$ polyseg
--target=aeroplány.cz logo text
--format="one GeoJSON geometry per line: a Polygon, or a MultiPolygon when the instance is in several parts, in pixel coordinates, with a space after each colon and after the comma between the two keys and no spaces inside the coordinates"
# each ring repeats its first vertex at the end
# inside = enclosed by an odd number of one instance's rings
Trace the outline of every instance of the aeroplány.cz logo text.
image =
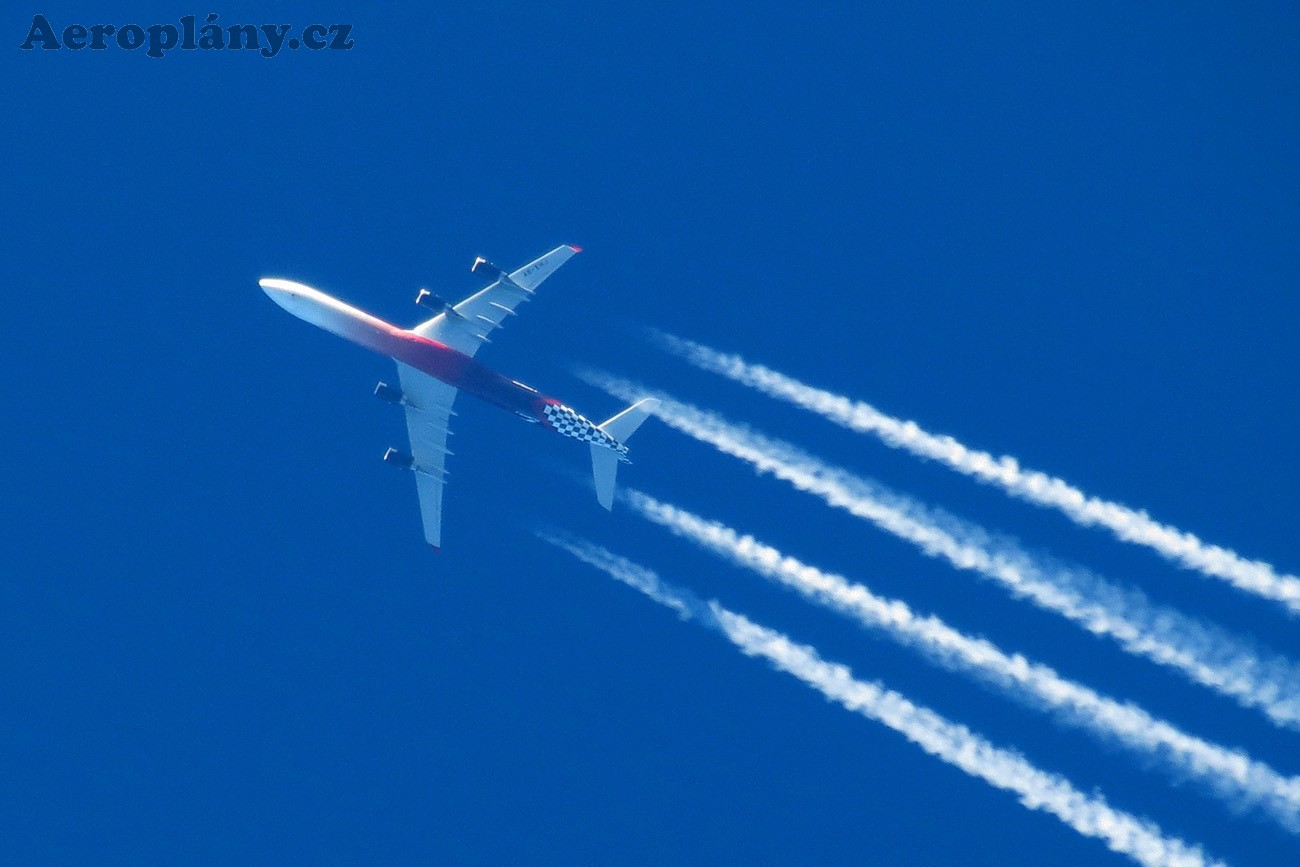
{"type": "Polygon", "coordinates": [[[209,13],[201,25],[193,15],[182,16],[176,24],[153,24],[146,26],[135,24],[68,24],[59,30],[42,14],[34,15],[26,39],[18,46],[24,51],[85,50],[105,50],[111,47],[129,51],[145,48],[144,55],[160,59],[168,50],[258,50],[263,57],[275,57],[284,49],[294,51],[304,48],[311,51],[353,49],[352,24],[311,24],[302,28],[301,35],[290,35],[295,29],[291,24],[234,24],[226,26],[217,23],[218,13],[209,13]]]}

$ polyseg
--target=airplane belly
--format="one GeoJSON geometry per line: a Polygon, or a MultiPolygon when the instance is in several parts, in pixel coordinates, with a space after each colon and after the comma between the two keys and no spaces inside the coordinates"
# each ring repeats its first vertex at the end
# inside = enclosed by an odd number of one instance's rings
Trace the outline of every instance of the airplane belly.
{"type": "Polygon", "coordinates": [[[486,402],[534,421],[545,422],[541,405],[551,399],[524,385],[508,378],[466,355],[442,344],[405,332],[400,332],[398,336],[402,345],[395,346],[390,353],[397,359],[486,402]]]}
{"type": "Polygon", "coordinates": [[[462,352],[435,340],[393,325],[310,287],[285,280],[270,278],[259,281],[263,288],[278,304],[299,318],[363,347],[392,358],[484,401],[538,423],[557,429],[552,416],[559,402],[496,372],[462,352]]]}

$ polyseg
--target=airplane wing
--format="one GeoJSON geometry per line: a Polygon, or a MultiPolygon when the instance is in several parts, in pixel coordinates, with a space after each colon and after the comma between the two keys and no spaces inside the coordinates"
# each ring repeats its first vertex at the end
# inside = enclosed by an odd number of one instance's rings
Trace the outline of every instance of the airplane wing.
{"type": "Polygon", "coordinates": [[[489,342],[489,335],[502,325],[520,303],[527,300],[541,283],[570,258],[581,248],[563,245],[509,274],[497,273],[494,281],[487,287],[411,330],[415,333],[446,345],[472,357],[483,344],[489,342]]]}
{"type": "Polygon", "coordinates": [[[453,404],[458,389],[398,361],[398,369],[402,392],[407,402],[404,406],[419,501],[426,541],[433,547],[440,548],[442,500],[446,479],[445,459],[450,453],[446,447],[453,404]]]}

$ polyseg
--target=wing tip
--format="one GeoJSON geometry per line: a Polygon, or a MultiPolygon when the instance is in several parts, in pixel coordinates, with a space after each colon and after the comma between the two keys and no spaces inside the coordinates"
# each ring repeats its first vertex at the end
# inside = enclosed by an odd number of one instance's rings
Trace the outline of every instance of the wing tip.
{"type": "Polygon", "coordinates": [[[583,252],[583,248],[579,246],[570,244],[569,247],[575,254],[583,252]]]}
{"type": "Polygon", "coordinates": [[[441,553],[441,546],[437,545],[430,544],[430,546],[434,551],[436,553],[440,555],[441,553]]]}

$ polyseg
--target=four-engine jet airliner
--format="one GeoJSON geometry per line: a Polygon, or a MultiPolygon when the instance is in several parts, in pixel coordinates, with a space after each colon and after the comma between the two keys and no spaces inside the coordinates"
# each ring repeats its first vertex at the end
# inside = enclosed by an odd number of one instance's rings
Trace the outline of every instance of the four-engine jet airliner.
{"type": "Polygon", "coordinates": [[[491,283],[454,306],[426,290],[420,290],[415,303],[437,312],[434,317],[408,330],[394,326],[313,288],[286,279],[264,278],[258,283],[275,302],[295,316],[397,361],[400,389],[380,381],[374,395],[405,408],[410,454],[389,447],[383,457],[388,463],[414,471],[426,540],[437,550],[441,545],[441,517],[449,427],[455,395],[462,391],[561,434],[590,444],[597,499],[608,510],[612,506],[618,462],[629,462],[626,441],[653,410],[658,401],[646,398],[598,425],[561,402],[494,371],[473,359],[474,354],[535,289],[581,248],[564,245],[509,274],[481,257],[470,269],[491,283]]]}

